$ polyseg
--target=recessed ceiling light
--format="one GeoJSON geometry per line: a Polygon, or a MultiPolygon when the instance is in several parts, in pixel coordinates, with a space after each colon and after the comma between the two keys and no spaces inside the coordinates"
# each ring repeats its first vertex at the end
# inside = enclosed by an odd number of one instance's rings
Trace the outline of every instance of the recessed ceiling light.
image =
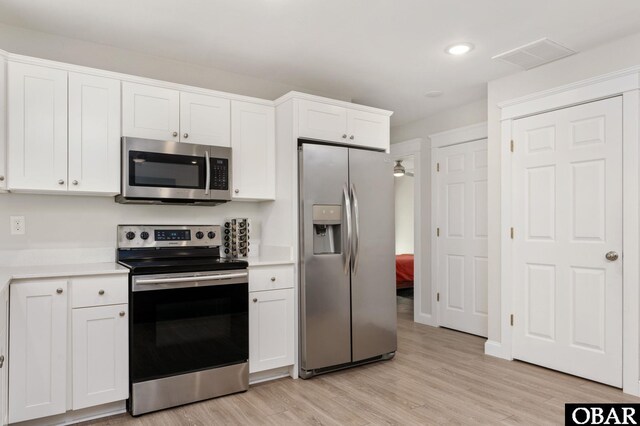
{"type": "Polygon", "coordinates": [[[425,97],[434,98],[439,97],[443,95],[443,92],[439,90],[431,90],[433,91],[429,91],[424,94],[425,97]]]}
{"type": "Polygon", "coordinates": [[[458,43],[447,47],[446,52],[452,55],[463,55],[469,52],[474,48],[473,44],[465,42],[466,43],[458,43]]]}

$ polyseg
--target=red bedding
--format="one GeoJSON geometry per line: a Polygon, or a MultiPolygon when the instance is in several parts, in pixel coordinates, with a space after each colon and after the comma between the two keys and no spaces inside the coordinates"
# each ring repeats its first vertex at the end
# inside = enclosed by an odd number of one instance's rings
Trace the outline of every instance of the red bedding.
{"type": "Polygon", "coordinates": [[[404,288],[413,286],[414,276],[414,254],[401,254],[396,256],[396,283],[398,288],[404,288]]]}

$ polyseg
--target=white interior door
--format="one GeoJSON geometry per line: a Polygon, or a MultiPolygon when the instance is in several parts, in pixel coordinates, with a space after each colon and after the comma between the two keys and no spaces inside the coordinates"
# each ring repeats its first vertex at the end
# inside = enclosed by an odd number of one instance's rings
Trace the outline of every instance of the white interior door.
{"type": "Polygon", "coordinates": [[[513,121],[514,149],[512,167],[512,219],[514,227],[513,259],[514,322],[513,339],[513,357],[519,359],[619,387],[622,381],[622,97],[617,97],[513,121]],[[616,252],[620,259],[610,260],[605,257],[608,252],[616,252]]]}
{"type": "Polygon", "coordinates": [[[487,262],[488,247],[487,242],[488,211],[487,196],[487,139],[475,141],[441,148],[437,151],[439,168],[437,186],[438,193],[437,268],[437,286],[439,294],[439,325],[446,327],[487,337],[487,279],[488,275],[487,262]]]}

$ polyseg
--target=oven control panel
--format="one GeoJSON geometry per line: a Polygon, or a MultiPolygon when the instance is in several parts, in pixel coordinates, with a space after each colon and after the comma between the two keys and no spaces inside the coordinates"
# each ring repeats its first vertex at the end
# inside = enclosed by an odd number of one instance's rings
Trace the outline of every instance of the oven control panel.
{"type": "Polygon", "coordinates": [[[118,248],[149,248],[172,247],[205,247],[220,246],[222,239],[220,225],[119,225],[117,229],[118,248]]]}

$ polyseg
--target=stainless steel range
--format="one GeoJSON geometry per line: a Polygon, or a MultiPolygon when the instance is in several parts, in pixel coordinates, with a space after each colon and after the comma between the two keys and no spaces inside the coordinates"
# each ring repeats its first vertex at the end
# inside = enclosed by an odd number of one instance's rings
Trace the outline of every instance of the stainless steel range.
{"type": "Polygon", "coordinates": [[[247,261],[220,258],[221,232],[220,226],[163,226],[120,225],[118,229],[118,262],[130,269],[129,279],[130,287],[130,397],[127,407],[133,416],[166,408],[246,390],[248,389],[248,286],[247,261]]]}

